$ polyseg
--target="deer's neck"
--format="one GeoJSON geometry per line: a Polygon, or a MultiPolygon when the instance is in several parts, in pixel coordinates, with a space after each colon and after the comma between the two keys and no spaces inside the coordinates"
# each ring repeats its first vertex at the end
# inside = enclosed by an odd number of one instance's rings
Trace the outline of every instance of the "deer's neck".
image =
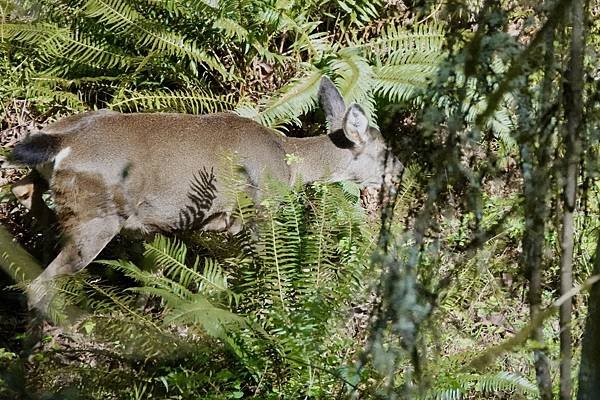
{"type": "Polygon", "coordinates": [[[325,181],[336,182],[353,178],[352,177],[348,168],[354,157],[351,149],[352,144],[343,134],[340,130],[329,135],[323,136],[304,138],[286,138],[284,146],[288,158],[288,162],[291,174],[291,185],[299,180],[308,183],[320,180],[325,181]]]}

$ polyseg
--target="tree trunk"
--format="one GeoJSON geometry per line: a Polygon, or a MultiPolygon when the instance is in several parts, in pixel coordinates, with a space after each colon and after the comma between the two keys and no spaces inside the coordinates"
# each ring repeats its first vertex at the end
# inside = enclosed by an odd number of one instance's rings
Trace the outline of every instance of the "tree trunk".
{"type": "MultiPolygon", "coordinates": [[[[535,321],[541,311],[542,295],[542,257],[545,234],[545,222],[547,214],[546,198],[548,177],[544,173],[544,166],[535,166],[532,157],[532,147],[528,142],[521,145],[521,158],[524,180],[525,230],[523,238],[523,263],[526,269],[529,281],[528,299],[530,311],[530,320],[535,321]]],[[[552,400],[552,384],[548,357],[542,348],[534,350],[534,362],[539,393],[542,400],[552,400]]],[[[541,344],[545,343],[541,326],[535,326],[532,332],[532,339],[541,344]]]]}
{"type": "MultiPolygon", "coordinates": [[[[564,100],[566,123],[566,129],[565,180],[563,196],[563,210],[561,240],[560,280],[561,296],[572,289],[572,270],[574,243],[574,217],[576,202],[578,170],[581,148],[580,128],[583,109],[582,102],[583,80],[584,24],[584,0],[574,0],[571,9],[572,32],[570,54],[567,77],[564,86],[564,100]]],[[[560,306],[560,400],[570,400],[572,388],[571,369],[572,350],[571,327],[571,316],[572,302],[570,298],[560,306]]]]}
{"type": "MultiPolygon", "coordinates": [[[[548,194],[550,182],[551,144],[554,129],[548,126],[537,133],[537,126],[532,126],[528,118],[521,118],[519,122],[522,133],[520,146],[521,166],[523,177],[523,186],[525,217],[525,229],[522,241],[523,253],[523,263],[529,282],[528,298],[531,321],[538,321],[542,306],[542,283],[543,253],[545,244],[546,222],[548,218],[548,194]]],[[[551,400],[553,396],[552,391],[552,382],[549,359],[543,347],[545,341],[542,326],[534,326],[530,337],[541,346],[533,352],[537,386],[542,400],[551,400]]],[[[544,118],[552,102],[552,85],[555,71],[554,66],[554,30],[549,30],[545,32],[544,43],[544,77],[540,99],[538,120],[539,126],[545,126],[544,118]]],[[[527,92],[524,100],[519,102],[523,108],[531,96],[527,92]]],[[[530,106],[527,110],[520,111],[520,115],[530,115],[532,111],[530,106]]]]}
{"type": "MultiPolygon", "coordinates": [[[[590,290],[588,305],[588,311],[583,338],[581,360],[579,372],[579,380],[577,400],[593,400],[600,399],[600,298],[600,283],[595,283],[590,290]]],[[[593,265],[593,274],[596,275],[600,274],[600,233],[598,236],[593,265]]]]}

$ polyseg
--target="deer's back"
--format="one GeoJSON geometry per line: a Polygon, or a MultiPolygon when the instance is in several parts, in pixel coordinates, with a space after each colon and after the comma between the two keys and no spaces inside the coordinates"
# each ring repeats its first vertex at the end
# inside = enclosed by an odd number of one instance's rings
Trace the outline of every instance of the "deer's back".
{"type": "Polygon", "coordinates": [[[108,203],[126,218],[135,215],[140,225],[173,225],[173,220],[180,217],[181,210],[187,209],[194,201],[195,191],[203,191],[197,185],[213,185],[215,198],[206,203],[210,209],[206,214],[222,211],[228,201],[224,196],[224,175],[231,166],[225,157],[235,155],[250,188],[260,187],[266,175],[285,181],[290,180],[281,139],[276,133],[248,119],[229,113],[223,113],[201,116],[178,114],[124,114],[102,111],[68,118],[48,127],[47,132],[63,135],[61,150],[55,161],[52,183],[55,193],[65,198],[65,206],[73,208],[73,191],[85,193],[89,200],[82,201],[77,214],[87,213],[89,209],[106,208],[108,203]]]}

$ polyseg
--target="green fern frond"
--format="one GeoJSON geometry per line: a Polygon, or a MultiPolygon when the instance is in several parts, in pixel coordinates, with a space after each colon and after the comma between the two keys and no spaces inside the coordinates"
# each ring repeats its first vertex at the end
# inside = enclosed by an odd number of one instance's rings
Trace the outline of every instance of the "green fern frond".
{"type": "Polygon", "coordinates": [[[30,45],[40,52],[42,59],[46,62],[53,62],[57,58],[67,58],[76,62],[92,65],[98,68],[111,68],[119,66],[124,66],[131,63],[132,59],[118,52],[118,50],[109,48],[106,43],[87,37],[80,33],[76,32],[47,23],[36,23],[32,24],[20,23],[1,23],[0,28],[0,40],[11,40],[30,45]]]}
{"type": "Polygon", "coordinates": [[[57,35],[44,46],[46,54],[45,58],[58,58],[63,57],[68,59],[77,64],[86,64],[98,68],[106,69],[129,66],[133,64],[138,58],[127,56],[118,52],[114,49],[109,48],[106,44],[98,43],[91,39],[81,36],[80,37],[69,35],[57,35]]]}
{"type": "Polygon", "coordinates": [[[352,204],[358,204],[360,200],[360,194],[361,190],[360,186],[356,183],[351,181],[342,181],[338,183],[342,190],[347,201],[348,201],[352,204]]]}
{"type": "Polygon", "coordinates": [[[171,279],[159,273],[152,273],[147,271],[143,271],[132,262],[124,260],[104,260],[99,262],[123,273],[144,286],[138,287],[130,288],[131,291],[153,295],[161,295],[165,296],[165,292],[182,299],[189,299],[194,293],[187,287],[178,282],[171,279]]]}
{"type": "MultiPolygon", "coordinates": [[[[309,67],[308,72],[302,76],[293,80],[282,88],[261,107],[260,113],[254,113],[255,119],[263,125],[273,127],[284,123],[291,122],[299,123],[297,117],[313,109],[316,104],[316,99],[322,73],[313,67],[309,67]]],[[[236,112],[243,116],[250,116],[253,111],[246,106],[238,108],[236,112]]]]}
{"type": "Polygon", "coordinates": [[[106,25],[118,33],[129,33],[134,35],[138,45],[142,47],[148,47],[150,51],[157,51],[164,54],[178,56],[186,58],[190,61],[189,67],[196,72],[196,64],[203,64],[218,72],[224,77],[230,77],[228,73],[221,63],[201,49],[194,41],[188,40],[179,34],[155,27],[150,26],[149,22],[140,14],[125,2],[118,0],[88,0],[83,8],[85,15],[91,18],[96,18],[98,22],[106,25]]]}
{"type": "Polygon", "coordinates": [[[164,276],[176,282],[180,285],[206,295],[226,295],[230,304],[236,299],[234,293],[229,290],[228,277],[216,261],[208,258],[204,259],[203,272],[199,271],[199,267],[201,259],[197,256],[190,267],[187,263],[187,246],[182,242],[175,239],[171,240],[159,234],[152,243],[145,245],[145,255],[149,261],[163,268],[163,272],[164,276]]]}
{"type": "Polygon", "coordinates": [[[416,194],[420,187],[418,177],[422,175],[422,170],[418,164],[411,164],[406,166],[402,175],[402,180],[400,184],[400,189],[396,199],[395,211],[398,213],[402,212],[406,212],[408,208],[412,207],[416,199],[416,194]]]}
{"type": "Polygon", "coordinates": [[[347,15],[351,16],[352,20],[356,22],[361,26],[377,18],[379,14],[377,6],[381,4],[381,0],[339,0],[335,2],[347,15]]]}
{"type": "Polygon", "coordinates": [[[52,67],[45,73],[54,74],[59,71],[64,74],[72,68],[76,69],[81,65],[87,65],[98,69],[123,68],[138,62],[138,57],[129,56],[108,45],[104,39],[96,39],[78,32],[74,32],[64,28],[60,28],[54,25],[45,23],[29,24],[16,24],[0,24],[0,32],[5,39],[14,41],[31,46],[39,55],[39,60],[52,67]],[[66,65],[64,60],[69,61],[66,65]]]}
{"type": "MultiPolygon", "coordinates": [[[[514,124],[509,109],[510,99],[510,95],[506,95],[500,103],[496,110],[484,121],[484,126],[489,129],[500,138],[505,138],[507,147],[515,149],[517,144],[509,137],[514,129],[514,124]]],[[[471,78],[465,83],[466,89],[466,98],[462,108],[467,113],[466,120],[470,123],[474,123],[479,115],[487,108],[487,104],[486,97],[478,92],[475,86],[476,84],[475,79],[471,78]]]]}
{"type": "Polygon", "coordinates": [[[379,60],[386,60],[391,57],[393,62],[395,57],[401,56],[402,52],[411,51],[418,53],[442,52],[445,39],[445,33],[442,25],[438,24],[428,24],[425,23],[416,25],[412,31],[398,24],[389,24],[386,28],[385,32],[378,38],[371,38],[368,42],[358,45],[367,51],[368,56],[372,55],[379,60]]]}
{"type": "Polygon", "coordinates": [[[451,384],[452,388],[436,388],[429,391],[423,398],[429,400],[460,400],[465,398],[474,393],[481,393],[485,395],[490,395],[502,393],[509,393],[516,392],[525,395],[529,395],[537,393],[537,386],[522,376],[509,372],[503,371],[498,373],[480,375],[474,374],[465,374],[457,373],[452,375],[451,384]]]}
{"type": "Polygon", "coordinates": [[[479,378],[475,387],[476,390],[485,393],[495,393],[501,391],[517,391],[524,394],[533,394],[537,393],[537,386],[524,377],[514,373],[503,371],[494,375],[488,376],[490,375],[479,378]]]}
{"type": "Polygon", "coordinates": [[[463,390],[465,389],[448,389],[436,394],[433,398],[433,399],[438,400],[462,400],[463,398],[463,390]]]}
{"type": "Polygon", "coordinates": [[[312,58],[319,58],[323,55],[323,50],[330,47],[322,45],[327,42],[326,40],[327,34],[322,32],[314,32],[319,25],[319,21],[308,21],[301,15],[296,16],[296,18],[292,17],[283,9],[267,9],[263,15],[264,20],[276,25],[276,32],[282,34],[289,31],[294,33],[296,37],[292,46],[299,51],[307,51],[312,58]]]}
{"type": "Polygon", "coordinates": [[[431,56],[429,54],[411,53],[403,52],[401,57],[395,60],[394,64],[385,65],[374,69],[374,91],[379,95],[386,98],[392,102],[400,102],[409,99],[417,94],[427,87],[431,79],[435,77],[440,63],[442,59],[438,53],[431,56]]]}
{"type": "Polygon", "coordinates": [[[428,86],[428,80],[432,75],[412,66],[386,66],[375,69],[374,74],[374,90],[376,94],[385,98],[392,102],[401,102],[412,98],[428,86]]]}
{"type": "Polygon", "coordinates": [[[185,15],[189,15],[195,11],[204,11],[207,6],[213,9],[217,9],[219,6],[219,0],[144,0],[149,4],[158,6],[178,16],[185,15]]]}
{"type": "Polygon", "coordinates": [[[185,302],[177,301],[169,305],[169,310],[166,315],[164,320],[165,324],[189,324],[201,326],[203,330],[213,337],[222,337],[228,328],[235,326],[239,326],[244,322],[244,318],[225,309],[213,306],[202,294],[195,294],[190,300],[185,302]]]}
{"type": "Polygon", "coordinates": [[[361,105],[365,111],[372,125],[376,125],[375,112],[375,103],[372,91],[372,81],[373,73],[372,68],[364,57],[360,53],[357,49],[351,48],[347,48],[339,51],[335,60],[332,65],[333,70],[339,77],[335,80],[336,84],[347,103],[355,102],[361,105]]]}
{"type": "Polygon", "coordinates": [[[68,29],[59,27],[53,24],[47,23],[36,23],[32,24],[22,23],[5,23],[0,23],[0,41],[12,40],[33,45],[38,45],[43,48],[43,44],[57,36],[68,36],[70,33],[68,29]]]}
{"type": "Polygon", "coordinates": [[[304,250],[304,257],[306,257],[306,265],[310,266],[314,280],[308,283],[318,287],[322,287],[333,280],[337,280],[344,285],[354,286],[360,270],[353,268],[361,265],[360,253],[367,251],[360,246],[366,244],[363,239],[368,234],[359,227],[364,226],[364,214],[357,201],[351,201],[341,187],[327,185],[313,184],[313,188],[316,192],[317,201],[312,204],[313,219],[307,229],[308,236],[304,250]],[[343,277],[338,275],[340,263],[344,263],[346,272],[343,277]]]}
{"type": "Polygon", "coordinates": [[[25,89],[25,93],[21,93],[25,98],[32,101],[53,104],[61,104],[74,111],[85,111],[87,108],[81,98],[77,95],[61,89],[60,87],[54,87],[51,85],[39,84],[41,85],[32,85],[23,89],[25,89]]]}
{"type": "MultiPolygon", "coordinates": [[[[199,326],[210,335],[217,337],[222,337],[227,327],[235,323],[240,324],[244,319],[222,307],[213,304],[209,299],[226,294],[230,305],[238,297],[228,289],[227,276],[216,261],[208,258],[204,259],[204,269],[199,271],[200,258],[196,256],[195,260],[191,265],[187,264],[188,247],[182,242],[158,235],[153,242],[145,245],[145,256],[148,262],[153,263],[158,267],[158,271],[154,272],[143,271],[134,264],[127,261],[103,261],[102,263],[121,271],[143,285],[130,289],[130,292],[140,293],[160,298],[167,304],[163,317],[164,324],[190,324],[199,326]]],[[[131,313],[128,307],[123,306],[124,294],[113,294],[107,291],[104,295],[110,299],[112,303],[120,305],[122,309],[131,313]]],[[[93,306],[97,308],[104,303],[98,303],[93,306]]],[[[110,309],[111,305],[107,303],[106,307],[110,309]]]]}
{"type": "Polygon", "coordinates": [[[227,37],[232,38],[236,38],[239,42],[244,42],[248,39],[249,35],[248,30],[235,21],[229,18],[221,17],[216,20],[213,24],[213,27],[223,31],[227,37]]]}
{"type": "Polygon", "coordinates": [[[164,111],[198,114],[217,112],[232,109],[235,105],[233,95],[221,96],[215,96],[197,89],[193,90],[186,90],[172,91],[168,89],[163,90],[143,91],[129,93],[116,99],[110,104],[110,108],[122,111],[164,111]]]}

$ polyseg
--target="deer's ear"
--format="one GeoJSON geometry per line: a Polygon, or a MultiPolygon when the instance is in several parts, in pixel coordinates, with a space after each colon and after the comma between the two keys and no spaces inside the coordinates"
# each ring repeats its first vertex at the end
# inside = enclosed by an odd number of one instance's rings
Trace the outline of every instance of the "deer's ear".
{"type": "Polygon", "coordinates": [[[321,79],[318,95],[319,101],[327,120],[329,128],[329,132],[333,132],[342,128],[342,123],[344,116],[345,109],[346,109],[344,101],[340,93],[331,80],[324,75],[321,79]]]}
{"type": "Polygon", "coordinates": [[[368,132],[369,128],[369,124],[368,119],[362,107],[353,102],[347,110],[343,119],[343,129],[346,136],[349,140],[358,145],[366,144],[370,137],[368,132]]]}

